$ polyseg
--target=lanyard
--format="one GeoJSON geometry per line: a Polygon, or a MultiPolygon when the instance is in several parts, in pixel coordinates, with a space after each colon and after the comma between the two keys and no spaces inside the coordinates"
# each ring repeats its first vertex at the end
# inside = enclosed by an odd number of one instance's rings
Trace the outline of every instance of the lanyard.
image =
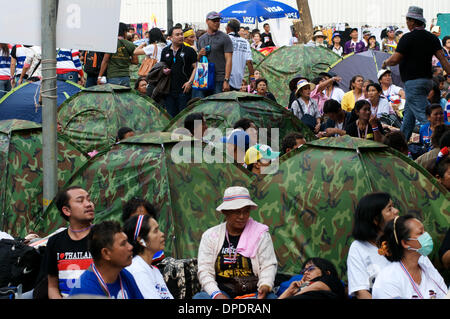
{"type": "Polygon", "coordinates": [[[424,299],[417,286],[412,277],[406,268],[400,260],[400,263],[401,267],[406,274],[411,283],[412,286],[414,290],[421,299],[424,299]]]}
{"type": "MultiPolygon", "coordinates": [[[[359,139],[360,138],[361,138],[359,126],[358,127],[359,120],[357,120],[356,125],[359,139]]],[[[363,138],[366,139],[368,131],[368,128],[369,124],[367,124],[365,130],[365,134],[363,138]]]]}
{"type": "MultiPolygon", "coordinates": [[[[92,263],[92,269],[98,280],[107,297],[110,297],[111,299],[111,296],[106,283],[100,273],[97,268],[96,268],[94,263],[92,263]]],[[[127,299],[123,288],[122,280],[120,275],[119,273],[119,278],[121,290],[123,298],[123,299],[127,299]]]]}
{"type": "Polygon", "coordinates": [[[236,261],[237,257],[237,252],[235,248],[234,256],[232,258],[231,251],[231,244],[229,238],[228,232],[226,229],[226,238],[228,242],[229,248],[228,247],[229,258],[235,261],[236,261]]]}

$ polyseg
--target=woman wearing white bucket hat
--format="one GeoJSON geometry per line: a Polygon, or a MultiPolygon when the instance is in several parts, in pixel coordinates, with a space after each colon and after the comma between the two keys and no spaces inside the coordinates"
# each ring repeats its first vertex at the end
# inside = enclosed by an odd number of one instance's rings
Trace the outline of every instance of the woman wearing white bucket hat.
{"type": "Polygon", "coordinates": [[[199,248],[198,259],[198,278],[203,290],[195,295],[193,299],[224,299],[235,298],[240,299],[244,297],[262,299],[266,298],[275,299],[276,295],[270,291],[273,287],[277,268],[277,262],[271,237],[268,231],[268,226],[257,222],[249,217],[251,209],[257,209],[257,204],[252,201],[248,190],[244,187],[234,186],[225,190],[222,204],[215,209],[225,215],[225,222],[208,229],[202,236],[199,248]]]}

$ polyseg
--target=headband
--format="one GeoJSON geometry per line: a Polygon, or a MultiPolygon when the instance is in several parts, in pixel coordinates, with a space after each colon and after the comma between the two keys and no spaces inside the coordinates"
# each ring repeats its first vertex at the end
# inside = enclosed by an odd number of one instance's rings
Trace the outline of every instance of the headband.
{"type": "Polygon", "coordinates": [[[399,244],[398,241],[397,235],[396,232],[396,225],[397,219],[400,217],[398,216],[396,217],[395,217],[393,225],[394,235],[397,245],[399,244]]]}
{"type": "Polygon", "coordinates": [[[194,35],[195,35],[194,31],[191,29],[183,33],[183,37],[187,38],[188,37],[194,35]]]}
{"type": "Polygon", "coordinates": [[[137,221],[134,234],[134,241],[136,241],[138,237],[145,215],[139,215],[137,221]]]}

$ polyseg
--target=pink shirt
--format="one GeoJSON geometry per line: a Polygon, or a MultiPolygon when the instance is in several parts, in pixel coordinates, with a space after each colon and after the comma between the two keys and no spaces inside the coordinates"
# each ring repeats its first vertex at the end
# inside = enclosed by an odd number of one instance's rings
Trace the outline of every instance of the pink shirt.
{"type": "Polygon", "coordinates": [[[323,92],[323,91],[318,92],[318,86],[316,86],[314,90],[310,93],[310,98],[311,98],[317,101],[319,111],[321,116],[323,115],[323,108],[324,104],[329,98],[323,92]]]}

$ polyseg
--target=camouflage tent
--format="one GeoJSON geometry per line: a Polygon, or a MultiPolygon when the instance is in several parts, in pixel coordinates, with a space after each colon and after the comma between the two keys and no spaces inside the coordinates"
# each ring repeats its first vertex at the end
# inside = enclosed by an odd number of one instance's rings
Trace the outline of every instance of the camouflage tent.
{"type": "Polygon", "coordinates": [[[252,185],[252,193],[255,201],[259,206],[257,219],[269,225],[277,254],[281,272],[298,273],[303,262],[310,257],[321,257],[329,259],[337,266],[342,278],[346,278],[346,262],[348,250],[352,240],[351,235],[354,211],[360,198],[366,194],[375,191],[383,191],[391,194],[394,204],[400,211],[400,215],[411,213],[423,221],[426,229],[432,235],[435,244],[434,257],[450,224],[450,194],[426,170],[398,152],[382,144],[355,138],[344,136],[313,141],[281,158],[278,173],[259,177],[252,185]]]}
{"type": "MultiPolygon", "coordinates": [[[[38,232],[42,229],[50,226],[50,221],[42,219],[43,184],[42,143],[42,128],[40,124],[22,120],[6,120],[0,122],[0,191],[1,229],[16,236],[23,236],[32,231],[38,232]]],[[[76,170],[87,161],[86,157],[70,143],[64,135],[60,134],[57,139],[58,151],[58,186],[63,186],[76,170]]]]}
{"type": "Polygon", "coordinates": [[[254,122],[258,128],[266,128],[268,135],[268,142],[271,138],[271,128],[279,128],[279,134],[280,140],[274,143],[280,143],[282,138],[290,132],[295,131],[302,132],[308,141],[316,138],[311,130],[289,111],[271,100],[257,95],[232,91],[234,92],[219,93],[203,99],[189,106],[172,119],[164,131],[173,131],[180,127],[184,127],[184,120],[188,114],[199,112],[203,112],[207,122],[208,128],[218,128],[225,136],[227,129],[232,129],[235,122],[242,118],[248,118],[254,122]]]}
{"type": "Polygon", "coordinates": [[[137,134],[162,130],[169,123],[169,115],[159,110],[152,102],[150,98],[141,96],[135,91],[129,88],[116,85],[106,84],[85,89],[64,102],[58,110],[58,122],[60,122],[63,128],[63,132],[86,154],[94,150],[99,150],[114,143],[116,138],[118,129],[124,126],[132,128],[137,134]]]}
{"type": "MultiPolygon", "coordinates": [[[[206,229],[219,223],[222,217],[214,211],[222,199],[224,189],[230,185],[247,186],[251,183],[251,175],[241,166],[227,161],[223,149],[212,151],[211,147],[197,140],[199,153],[195,155],[203,154],[203,162],[198,164],[182,161],[178,154],[194,158],[194,144],[191,138],[184,136],[186,142],[181,142],[170,133],[156,133],[137,135],[111,147],[109,151],[101,152],[74,175],[66,185],[81,185],[89,192],[96,207],[96,222],[112,219],[121,221],[122,209],[125,202],[136,196],[143,197],[155,205],[160,212],[159,224],[167,237],[165,254],[180,257],[196,257],[201,235],[206,229]],[[212,162],[217,156],[225,161],[225,163],[212,162]]],[[[61,223],[46,231],[51,232],[64,223],[53,202],[46,211],[45,219],[61,223]]],[[[175,137],[181,136],[174,133],[175,137]]]]}
{"type": "Polygon", "coordinates": [[[326,48],[322,47],[299,45],[281,47],[269,55],[259,64],[257,68],[261,72],[261,76],[268,80],[268,89],[276,98],[281,105],[287,107],[290,93],[289,86],[289,82],[295,75],[300,74],[307,77],[311,80],[321,72],[325,71],[331,65],[340,59],[340,56],[326,48]]]}

